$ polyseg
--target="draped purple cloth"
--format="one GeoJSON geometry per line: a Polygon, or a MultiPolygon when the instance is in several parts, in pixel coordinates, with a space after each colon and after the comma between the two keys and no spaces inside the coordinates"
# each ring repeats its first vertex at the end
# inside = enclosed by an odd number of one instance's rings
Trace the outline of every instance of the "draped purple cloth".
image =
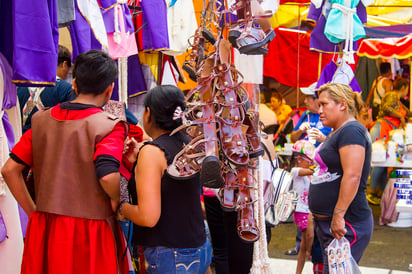
{"type": "MultiPolygon", "coordinates": [[[[322,12],[323,6],[325,2],[323,2],[322,6],[317,9],[314,4],[311,3],[307,16],[307,20],[317,22],[310,36],[310,50],[312,50],[324,53],[330,53],[339,52],[339,48],[338,44],[331,43],[326,37],[324,33],[325,26],[326,22],[326,15],[322,12]]],[[[357,7],[357,14],[363,24],[367,22],[367,14],[365,6],[360,1],[357,7]]],[[[357,49],[357,41],[353,41],[353,48],[355,52],[357,49]]],[[[345,42],[342,42],[342,49],[345,45],[345,42]]]]}
{"type": "Polygon", "coordinates": [[[0,52],[4,54],[8,61],[10,65],[13,63],[13,28],[11,27],[13,23],[12,18],[12,0],[0,0],[0,27],[0,42],[0,52]],[[3,27],[5,26],[11,26],[9,27],[3,27]]]}
{"type": "MultiPolygon", "coordinates": [[[[329,83],[331,82],[336,71],[338,67],[338,65],[333,61],[332,61],[326,65],[322,71],[320,76],[319,77],[316,87],[316,89],[323,85],[324,84],[329,83]]],[[[353,76],[350,80],[348,77],[348,83],[344,83],[340,82],[343,84],[348,84],[352,89],[354,91],[359,93],[362,92],[360,87],[354,75],[353,76]]]]}
{"type": "Polygon", "coordinates": [[[167,9],[166,4],[164,0],[151,0],[149,1],[144,1],[140,2],[143,13],[143,50],[155,50],[168,49],[169,47],[168,31],[167,24],[167,9]]]}
{"type": "MultiPolygon", "coordinates": [[[[16,106],[17,100],[17,92],[16,87],[11,81],[13,75],[13,71],[7,60],[4,55],[0,52],[0,67],[3,74],[4,89],[2,111],[16,106]]],[[[3,126],[7,137],[9,150],[10,151],[13,147],[15,143],[15,139],[12,125],[10,124],[7,113],[4,112],[2,119],[3,126]]]]}
{"type": "MultiPolygon", "coordinates": [[[[117,1],[109,0],[101,0],[100,2],[102,6],[105,9],[101,9],[102,14],[106,30],[107,33],[111,33],[115,32],[115,23],[114,7],[112,3],[117,1]],[[109,8],[109,7],[113,7],[109,9],[106,9],[109,8]]],[[[127,5],[128,4],[119,4],[123,12],[124,16],[125,28],[125,32],[133,33],[135,31],[134,28],[130,11],[127,5]]]]}
{"type": "MultiPolygon", "coordinates": [[[[58,43],[59,37],[56,0],[31,1],[23,0],[13,0],[13,23],[14,47],[13,64],[12,66],[14,70],[13,81],[17,86],[54,86],[56,78],[56,74],[58,53],[58,43]]],[[[2,28],[8,28],[12,26],[2,26],[2,28]]]]}
{"type": "Polygon", "coordinates": [[[73,64],[78,55],[82,53],[90,50],[95,49],[101,50],[102,46],[98,40],[96,39],[90,26],[86,19],[83,16],[79,10],[77,3],[77,1],[74,1],[75,5],[75,12],[76,20],[69,26],[69,30],[71,38],[72,44],[72,60],[73,64]]]}
{"type": "MultiPolygon", "coordinates": [[[[128,68],[128,86],[127,90],[128,92],[128,96],[134,96],[139,94],[140,93],[147,91],[147,89],[143,73],[138,55],[133,55],[128,57],[128,64],[127,62],[128,68]]],[[[111,99],[114,100],[118,101],[119,100],[118,89],[118,81],[115,81],[115,85],[113,91],[111,99]]]]}

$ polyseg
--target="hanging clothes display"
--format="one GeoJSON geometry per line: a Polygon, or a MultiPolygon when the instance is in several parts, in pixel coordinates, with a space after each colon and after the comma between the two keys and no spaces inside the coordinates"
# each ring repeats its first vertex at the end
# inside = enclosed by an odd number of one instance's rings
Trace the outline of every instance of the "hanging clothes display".
{"type": "Polygon", "coordinates": [[[165,50],[169,49],[169,44],[167,24],[167,9],[166,4],[164,0],[142,0],[140,4],[143,12],[143,50],[150,51],[161,50],[165,50]]]}
{"type": "Polygon", "coordinates": [[[107,34],[108,44],[108,52],[110,56],[114,59],[121,57],[127,57],[138,53],[136,41],[134,33],[134,29],[132,19],[128,6],[124,3],[117,3],[117,1],[109,0],[100,1],[101,5],[101,10],[107,34]]]}
{"type": "Polygon", "coordinates": [[[14,43],[13,48],[13,66],[14,73],[12,81],[19,86],[53,86],[55,82],[56,78],[59,33],[58,32],[57,9],[55,0],[38,1],[13,0],[13,39],[14,43]],[[21,23],[23,22],[31,22],[29,23],[21,23]]]}
{"type": "Polygon", "coordinates": [[[56,1],[57,5],[58,23],[59,28],[60,27],[65,27],[70,25],[75,19],[75,15],[74,0],[58,0],[56,1]]]}
{"type": "MultiPolygon", "coordinates": [[[[2,273],[20,273],[23,250],[23,236],[19,216],[18,205],[16,201],[5,183],[3,177],[0,175],[0,204],[0,208],[7,231],[6,239],[0,245],[0,264],[2,273]]],[[[20,139],[20,135],[14,137],[13,130],[13,125],[15,122],[9,120],[9,116],[5,110],[14,108],[14,112],[18,109],[15,107],[17,100],[16,86],[11,82],[12,76],[12,69],[4,56],[0,52],[0,103],[1,107],[0,116],[0,165],[3,166],[9,156],[10,147],[14,144],[15,137],[20,139]]],[[[16,119],[20,119],[20,115],[13,115],[16,119]]]]}
{"type": "Polygon", "coordinates": [[[108,45],[106,32],[101,12],[96,0],[88,1],[79,1],[75,0],[75,5],[76,19],[69,27],[72,44],[72,61],[74,64],[74,61],[79,54],[87,51],[93,49],[101,50],[103,47],[107,49],[108,45]]]}
{"type": "Polygon", "coordinates": [[[193,2],[194,1],[188,1],[180,0],[171,5],[170,0],[167,0],[167,23],[168,31],[169,49],[163,50],[161,51],[168,55],[180,55],[184,53],[189,46],[188,40],[195,32],[198,26],[197,24],[193,2]]]}
{"type": "MultiPolygon", "coordinates": [[[[135,96],[145,92],[148,90],[146,86],[141,64],[138,55],[133,55],[128,57],[127,66],[127,72],[128,70],[127,79],[128,79],[127,83],[127,87],[128,97],[135,96]]],[[[118,101],[119,99],[118,88],[118,84],[116,80],[111,99],[118,101]]]]}
{"type": "MultiPolygon", "coordinates": [[[[326,53],[330,53],[339,52],[340,49],[338,44],[333,43],[329,41],[324,32],[327,19],[328,16],[332,7],[332,3],[329,1],[324,1],[322,6],[318,8],[312,3],[311,4],[307,16],[307,20],[312,22],[316,24],[311,34],[310,41],[310,50],[326,53]]],[[[359,2],[356,8],[356,14],[362,24],[366,24],[367,16],[366,9],[362,2],[357,1],[359,2]]],[[[353,41],[352,47],[355,52],[357,48],[357,42],[353,41]]],[[[346,46],[345,41],[343,41],[343,46],[346,46]]]]}
{"type": "MultiPolygon", "coordinates": [[[[0,52],[3,53],[7,60],[10,65],[13,63],[13,27],[0,27],[0,52]]],[[[0,3],[0,26],[13,26],[13,4],[12,0],[2,0],[0,3]]]]}
{"type": "Polygon", "coordinates": [[[324,84],[329,83],[339,83],[349,85],[353,91],[358,92],[362,92],[360,87],[356,79],[353,71],[351,67],[345,62],[339,61],[342,62],[338,64],[333,61],[326,65],[322,71],[317,83],[316,89],[324,84]]]}

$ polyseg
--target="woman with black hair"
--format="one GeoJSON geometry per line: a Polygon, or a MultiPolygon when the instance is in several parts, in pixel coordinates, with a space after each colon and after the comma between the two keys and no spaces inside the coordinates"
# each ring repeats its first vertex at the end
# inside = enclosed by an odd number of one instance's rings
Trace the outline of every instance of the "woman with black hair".
{"type": "MultiPolygon", "coordinates": [[[[201,187],[198,174],[185,178],[176,179],[168,174],[167,167],[172,164],[174,158],[191,139],[187,136],[180,132],[170,135],[173,130],[182,124],[181,119],[172,119],[175,110],[185,110],[184,96],[181,90],[174,86],[166,85],[153,88],[147,93],[144,101],[143,126],[146,132],[153,139],[140,148],[134,170],[134,174],[129,182],[129,190],[133,199],[133,204],[121,201],[119,208],[119,215],[130,220],[136,225],[133,234],[133,243],[145,246],[145,258],[148,263],[148,273],[205,273],[211,261],[211,249],[210,244],[206,237],[200,198],[201,187]]],[[[136,153],[136,144],[130,144],[130,154],[136,153]]]]}

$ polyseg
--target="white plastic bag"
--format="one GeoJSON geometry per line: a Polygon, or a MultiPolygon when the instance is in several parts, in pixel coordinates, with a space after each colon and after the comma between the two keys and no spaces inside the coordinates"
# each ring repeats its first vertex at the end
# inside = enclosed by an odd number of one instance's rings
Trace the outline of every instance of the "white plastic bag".
{"type": "Polygon", "coordinates": [[[329,274],[362,274],[354,258],[352,257],[350,249],[350,244],[348,240],[344,237],[340,239],[333,239],[329,245],[327,250],[328,258],[329,274]]]}

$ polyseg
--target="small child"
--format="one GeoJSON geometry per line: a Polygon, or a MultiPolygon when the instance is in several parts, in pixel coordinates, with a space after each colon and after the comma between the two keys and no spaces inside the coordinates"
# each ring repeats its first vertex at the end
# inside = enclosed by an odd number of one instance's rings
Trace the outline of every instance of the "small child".
{"type": "Polygon", "coordinates": [[[305,263],[305,259],[310,259],[314,232],[313,229],[313,223],[308,204],[308,195],[310,183],[310,177],[313,173],[313,169],[308,168],[313,164],[313,160],[315,152],[315,147],[309,141],[303,140],[299,140],[294,145],[291,160],[291,172],[293,180],[293,189],[298,195],[298,200],[295,211],[293,215],[294,221],[299,229],[302,233],[302,239],[299,251],[296,272],[297,274],[301,274],[305,263]]]}

